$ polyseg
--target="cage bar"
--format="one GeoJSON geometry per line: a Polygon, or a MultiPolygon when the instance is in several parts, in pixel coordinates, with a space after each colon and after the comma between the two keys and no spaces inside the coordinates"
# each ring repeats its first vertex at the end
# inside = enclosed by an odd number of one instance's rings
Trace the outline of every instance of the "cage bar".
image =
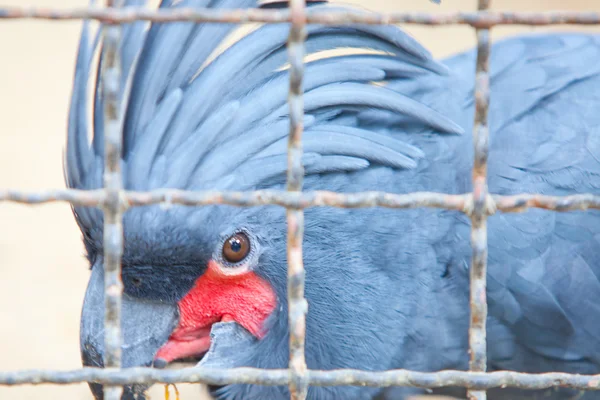
{"type": "MultiPolygon", "coordinates": [[[[323,11],[313,10],[306,10],[306,24],[351,24],[355,23],[379,25],[384,24],[412,24],[436,26],[441,25],[467,25],[478,28],[489,28],[499,25],[526,25],[535,26],[558,25],[600,25],[600,12],[551,11],[547,12],[502,12],[496,11],[456,12],[433,14],[421,12],[392,12],[386,13],[361,10],[341,11],[323,11]]],[[[128,23],[137,21],[170,22],[276,23],[291,22],[291,13],[287,10],[265,10],[259,9],[237,10],[219,10],[203,8],[185,8],[152,10],[135,7],[124,9],[74,8],[65,9],[22,7],[0,7],[0,19],[37,19],[53,21],[91,19],[106,23],[128,23]]]]}
{"type": "MultiPolygon", "coordinates": [[[[123,191],[120,197],[122,207],[126,208],[153,205],[158,204],[167,207],[172,205],[201,206],[220,204],[241,207],[249,207],[270,205],[292,208],[327,207],[352,208],[364,208],[377,207],[397,209],[424,208],[439,208],[459,211],[470,214],[473,207],[472,200],[472,193],[460,194],[448,194],[433,192],[414,192],[406,194],[399,194],[373,191],[356,193],[321,191],[289,192],[276,190],[265,190],[238,192],[234,191],[186,191],[170,189],[161,189],[148,192],[123,191]]],[[[600,209],[600,195],[582,194],[563,196],[554,196],[523,193],[514,195],[491,195],[486,204],[488,215],[498,211],[509,213],[523,212],[531,208],[545,209],[560,212],[594,209],[600,209]]],[[[83,207],[101,207],[106,197],[104,190],[83,190],[62,189],[37,192],[28,192],[5,190],[0,192],[0,202],[9,202],[31,206],[55,202],[64,202],[83,207]]]]}
{"type": "MultiPolygon", "coordinates": [[[[470,272],[470,316],[469,339],[470,370],[476,372],[485,372],[487,363],[486,335],[487,303],[486,293],[487,275],[487,209],[486,204],[488,200],[487,175],[487,163],[489,146],[488,112],[489,100],[489,63],[490,53],[489,30],[485,28],[476,28],[477,44],[476,71],[474,95],[475,101],[475,111],[473,132],[474,161],[472,175],[473,195],[473,207],[471,215],[471,236],[472,256],[470,272]]],[[[486,391],[479,390],[467,390],[467,396],[468,400],[486,400],[486,391]]],[[[489,8],[491,0],[478,0],[478,11],[484,11],[489,8]]]]}
{"type": "MultiPolygon", "coordinates": [[[[121,171],[122,137],[122,127],[120,105],[121,60],[118,52],[121,35],[121,27],[117,24],[108,24],[103,27],[103,62],[101,74],[101,81],[104,100],[103,116],[105,121],[104,126],[105,155],[104,160],[104,184],[106,196],[103,203],[104,219],[103,245],[104,249],[105,309],[104,366],[108,368],[119,368],[121,364],[121,298],[123,290],[123,285],[121,277],[121,260],[124,246],[121,202],[119,198],[123,187],[121,171]]],[[[122,386],[111,386],[103,387],[105,400],[120,400],[123,392],[122,386]]],[[[123,0],[106,0],[107,7],[123,7],[123,0]]]]}
{"type": "MultiPolygon", "coordinates": [[[[512,387],[533,390],[545,389],[558,386],[583,390],[600,391],[600,375],[583,375],[563,373],[551,373],[533,374],[508,371],[486,372],[488,373],[451,370],[436,372],[425,372],[405,370],[393,370],[376,372],[351,369],[341,369],[329,371],[308,370],[308,383],[312,386],[342,386],[349,385],[377,387],[386,387],[399,386],[429,388],[456,387],[469,387],[480,390],[496,388],[512,387]]],[[[237,384],[255,384],[267,386],[288,386],[291,380],[289,369],[269,369],[247,368],[218,369],[197,367],[172,370],[160,370],[152,368],[127,368],[119,370],[86,367],[74,370],[26,370],[10,372],[0,372],[0,385],[13,386],[27,384],[55,384],[64,385],[91,382],[116,385],[137,384],[205,383],[214,385],[237,384]]]]}
{"type": "MultiPolygon", "coordinates": [[[[307,367],[305,357],[306,316],[308,305],[304,296],[305,274],[302,253],[302,245],[304,229],[304,212],[302,208],[287,208],[287,220],[288,300],[289,338],[289,360],[290,378],[289,387],[292,400],[303,400],[307,398],[308,386],[307,367]]],[[[304,43],[306,35],[305,24],[305,0],[290,0],[291,24],[288,41],[289,69],[289,91],[288,100],[290,112],[290,129],[288,147],[287,192],[301,192],[303,183],[304,169],[302,162],[302,141],[304,112],[303,93],[304,59],[305,48],[304,43]]]]}

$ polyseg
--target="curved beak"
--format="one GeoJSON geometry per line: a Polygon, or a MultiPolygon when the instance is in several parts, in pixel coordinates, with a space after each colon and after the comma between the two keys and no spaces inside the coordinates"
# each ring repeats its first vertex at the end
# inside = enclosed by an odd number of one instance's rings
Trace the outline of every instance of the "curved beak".
{"type": "MultiPolygon", "coordinates": [[[[122,300],[121,324],[122,338],[122,367],[151,366],[155,355],[158,350],[168,339],[178,322],[178,312],[177,305],[134,299],[124,294],[122,300]]],[[[80,347],[82,359],[84,366],[103,367],[104,339],[104,272],[101,263],[93,266],[85,297],[81,316],[80,333],[80,347]]],[[[144,392],[148,389],[148,385],[133,385],[125,388],[122,400],[146,400],[144,392]]],[[[91,382],[90,387],[97,400],[103,400],[102,386],[91,382]]]]}

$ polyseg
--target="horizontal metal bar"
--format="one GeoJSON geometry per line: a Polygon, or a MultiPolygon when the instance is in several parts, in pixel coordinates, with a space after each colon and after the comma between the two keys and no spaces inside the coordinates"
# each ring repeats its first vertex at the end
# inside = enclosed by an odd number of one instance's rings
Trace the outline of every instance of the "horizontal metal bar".
{"type": "MultiPolygon", "coordinates": [[[[378,372],[347,369],[343,370],[325,371],[307,370],[310,386],[359,386],[382,387],[399,386],[429,388],[452,387],[462,387],[483,390],[501,387],[512,387],[530,390],[544,389],[554,387],[567,387],[582,390],[600,390],[600,375],[580,375],[561,373],[530,374],[507,371],[485,373],[450,370],[429,373],[405,370],[394,370],[378,372]]],[[[187,368],[175,370],[161,370],[150,368],[109,369],[93,368],[83,368],[78,370],[63,371],[57,370],[30,370],[7,372],[0,372],[0,386],[10,386],[28,384],[72,384],[86,382],[95,382],[101,384],[119,385],[136,384],[204,383],[214,385],[237,384],[254,384],[268,386],[280,386],[289,385],[291,375],[288,369],[283,370],[246,368],[219,369],[187,368]]]]}
{"type": "MultiPolygon", "coordinates": [[[[172,205],[200,206],[219,204],[244,207],[271,205],[293,208],[326,207],[355,208],[365,208],[376,207],[404,209],[425,207],[430,208],[441,208],[455,210],[470,214],[472,210],[471,193],[454,195],[432,192],[417,192],[406,194],[397,194],[382,192],[339,193],[327,191],[288,192],[284,191],[268,190],[250,191],[246,192],[188,191],[169,189],[160,189],[149,192],[121,191],[121,200],[124,208],[157,204],[172,205]]],[[[558,212],[593,209],[600,209],[600,195],[582,194],[566,196],[551,196],[525,193],[510,196],[492,195],[487,198],[487,211],[491,216],[495,211],[510,212],[522,212],[530,208],[546,209],[558,212]]],[[[67,202],[77,206],[102,207],[106,199],[105,190],[93,190],[89,191],[66,189],[35,192],[25,192],[9,190],[0,190],[0,202],[10,202],[33,205],[55,202],[67,202]]]]}
{"type": "MultiPolygon", "coordinates": [[[[399,12],[383,13],[360,10],[334,11],[308,9],[306,13],[306,22],[322,24],[349,24],[353,23],[376,24],[393,24],[398,23],[428,25],[469,25],[481,29],[501,25],[525,25],[540,26],[544,25],[579,24],[591,25],[600,24],[600,12],[553,11],[536,13],[532,12],[496,12],[490,11],[468,12],[459,12],[432,14],[420,12],[403,13],[399,12]]],[[[103,8],[77,8],[65,9],[18,7],[1,7],[0,12],[0,19],[76,20],[81,19],[93,19],[108,23],[125,23],[141,20],[157,22],[175,22],[179,21],[245,23],[255,22],[272,23],[291,22],[291,16],[289,10],[253,9],[240,10],[236,9],[229,10],[198,8],[185,8],[153,10],[142,8],[129,8],[120,10],[103,8]]]]}

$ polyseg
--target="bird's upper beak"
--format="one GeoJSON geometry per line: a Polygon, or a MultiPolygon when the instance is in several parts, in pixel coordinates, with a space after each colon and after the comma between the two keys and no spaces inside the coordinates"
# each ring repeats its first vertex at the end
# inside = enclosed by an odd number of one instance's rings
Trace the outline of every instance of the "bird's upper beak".
{"type": "MultiPolygon", "coordinates": [[[[178,312],[176,304],[168,304],[152,301],[138,300],[123,294],[122,303],[121,321],[122,339],[122,367],[151,366],[155,353],[168,339],[178,321],[178,312]]],[[[103,367],[104,341],[104,272],[101,264],[96,264],[92,270],[86,293],[82,312],[80,330],[80,346],[84,366],[103,367]]],[[[135,385],[125,388],[123,399],[145,399],[143,393],[148,387],[135,385]]],[[[90,387],[96,399],[103,399],[101,385],[91,383],[90,387]]]]}
{"type": "MultiPolygon", "coordinates": [[[[122,367],[152,366],[159,350],[168,343],[171,335],[177,327],[180,318],[177,304],[135,299],[125,294],[122,298],[121,324],[122,338],[122,367]]],[[[83,364],[92,367],[103,367],[104,341],[104,272],[101,264],[96,264],[92,270],[86,293],[81,317],[80,342],[83,364]]],[[[203,357],[199,365],[208,368],[228,368],[241,366],[240,361],[244,359],[258,338],[235,322],[217,322],[212,325],[210,332],[210,349],[203,357]]],[[[133,385],[125,388],[122,400],[146,399],[144,393],[148,389],[148,385],[133,385]]],[[[103,399],[102,386],[91,382],[90,387],[97,400],[103,399]]]]}

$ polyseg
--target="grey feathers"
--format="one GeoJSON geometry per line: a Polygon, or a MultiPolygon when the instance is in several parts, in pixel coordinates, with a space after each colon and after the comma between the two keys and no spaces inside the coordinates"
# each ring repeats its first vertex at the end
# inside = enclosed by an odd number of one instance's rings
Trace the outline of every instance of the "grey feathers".
{"type": "MultiPolygon", "coordinates": [[[[124,128],[124,145],[123,164],[126,188],[140,190],[162,187],[208,189],[217,186],[233,189],[269,186],[268,182],[285,176],[286,136],[289,130],[287,97],[288,79],[286,42],[289,28],[286,24],[265,25],[248,34],[209,62],[214,52],[235,28],[235,24],[204,24],[178,23],[149,25],[142,22],[124,26],[121,53],[123,68],[122,82],[129,92],[123,92],[124,128]],[[250,178],[251,171],[265,159],[270,170],[250,178]]],[[[373,131],[360,125],[357,115],[372,110],[385,110],[438,133],[461,133],[462,129],[449,118],[398,92],[373,83],[385,83],[417,76],[447,74],[447,68],[433,60],[428,52],[413,39],[396,27],[360,25],[349,27],[316,26],[308,26],[307,53],[320,55],[317,59],[307,63],[304,85],[306,122],[305,151],[312,154],[307,157],[306,174],[345,173],[375,165],[399,169],[414,168],[425,153],[413,143],[408,143],[394,133],[373,131]],[[342,56],[324,53],[336,49],[355,49],[362,53],[342,56]]],[[[87,24],[81,39],[73,92],[66,159],[67,183],[74,188],[96,188],[101,186],[102,164],[97,159],[103,155],[102,95],[98,79],[95,93],[94,130],[92,145],[88,144],[86,89],[90,73],[93,45],[89,42],[87,24]]],[[[254,0],[183,0],[173,7],[209,6],[214,8],[256,7],[254,0]]],[[[142,6],[145,1],[131,0],[126,6],[142,6]]],[[[171,7],[170,2],[163,1],[160,7],[171,7]]]]}
{"type": "MultiPolygon", "coordinates": [[[[242,190],[277,187],[285,182],[289,128],[287,41],[289,25],[263,25],[218,54],[218,50],[235,30],[234,24],[134,24],[126,25],[121,53],[123,64],[124,151],[122,161],[126,189],[141,190],[160,188],[242,190]]],[[[424,48],[398,28],[360,25],[339,27],[314,25],[307,28],[304,102],[303,163],[306,175],[305,188],[352,192],[370,190],[404,193],[422,190],[459,193],[471,191],[472,135],[458,135],[473,128],[475,54],[472,50],[438,63],[424,48]],[[340,49],[359,54],[338,55],[340,49]]],[[[307,326],[307,361],[318,367],[395,367],[429,370],[467,367],[468,280],[470,224],[466,216],[442,210],[394,210],[313,208],[306,211],[305,254],[307,269],[306,293],[311,305],[307,326]]],[[[559,370],[597,373],[600,365],[600,324],[596,323],[600,290],[600,221],[598,212],[560,214],[537,210],[522,214],[494,215],[488,220],[489,256],[488,280],[490,368],[528,371],[559,370]]],[[[493,45],[491,68],[489,191],[500,194],[530,192],[557,195],[600,191],[600,38],[596,35],[551,35],[520,37],[493,45]]],[[[197,247],[219,235],[220,229],[251,225],[265,241],[264,272],[286,297],[284,210],[277,208],[197,213],[183,207],[163,212],[157,208],[126,215],[126,230],[139,242],[128,247],[129,256],[150,252],[154,258],[176,265],[180,251],[211,252],[197,247]]],[[[93,139],[89,133],[87,88],[95,44],[85,22],[78,56],[70,112],[65,174],[69,188],[90,189],[102,187],[103,157],[102,94],[96,81],[93,139]]],[[[100,246],[101,211],[76,207],[75,214],[87,240],[93,229],[96,237],[85,244],[100,246]]],[[[286,339],[260,343],[270,356],[259,359],[268,367],[286,366],[287,356],[286,339]]],[[[216,8],[257,7],[256,0],[182,0],[174,7],[205,6],[216,8]]],[[[222,398],[235,397],[235,387],[227,387],[222,398]]],[[[287,332],[287,318],[280,318],[281,332],[287,332]]],[[[370,388],[335,389],[338,394],[370,388]]],[[[281,389],[269,388],[260,398],[281,389]]],[[[315,387],[311,393],[329,393],[315,387]]]]}

